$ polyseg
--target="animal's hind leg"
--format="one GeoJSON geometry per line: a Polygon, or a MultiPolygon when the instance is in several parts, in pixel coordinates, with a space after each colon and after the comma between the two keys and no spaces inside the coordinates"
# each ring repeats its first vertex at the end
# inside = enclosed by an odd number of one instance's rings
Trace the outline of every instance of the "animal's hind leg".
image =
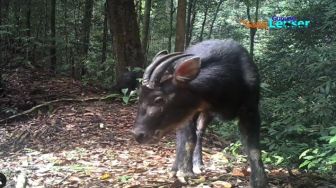
{"type": "Polygon", "coordinates": [[[203,167],[202,150],[202,146],[203,136],[207,127],[207,126],[212,119],[208,112],[201,112],[198,117],[197,119],[196,132],[197,139],[195,149],[193,153],[193,172],[197,174],[201,173],[201,171],[203,167]]]}
{"type": "Polygon", "coordinates": [[[261,159],[260,142],[259,144],[260,134],[260,118],[258,108],[256,104],[256,107],[252,107],[244,108],[241,112],[239,116],[239,127],[243,143],[250,163],[251,171],[250,183],[253,188],[262,188],[267,187],[267,181],[263,163],[261,159]]]}

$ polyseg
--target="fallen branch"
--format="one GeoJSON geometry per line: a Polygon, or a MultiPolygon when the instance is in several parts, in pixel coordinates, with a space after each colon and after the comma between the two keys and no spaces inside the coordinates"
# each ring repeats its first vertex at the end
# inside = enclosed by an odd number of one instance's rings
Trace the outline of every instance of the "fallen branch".
{"type": "Polygon", "coordinates": [[[30,109],[17,114],[11,116],[7,118],[0,120],[0,124],[6,122],[7,122],[14,119],[33,112],[41,108],[55,103],[64,102],[88,102],[97,101],[106,100],[110,99],[115,98],[120,95],[116,94],[112,94],[104,97],[99,97],[80,99],[75,99],[67,98],[54,100],[43,103],[33,107],[30,109]]]}

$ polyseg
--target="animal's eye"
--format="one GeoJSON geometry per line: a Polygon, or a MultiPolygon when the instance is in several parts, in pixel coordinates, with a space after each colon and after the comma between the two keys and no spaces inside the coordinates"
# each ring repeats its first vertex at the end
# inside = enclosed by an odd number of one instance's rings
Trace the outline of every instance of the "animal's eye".
{"type": "Polygon", "coordinates": [[[165,100],[161,97],[157,97],[154,99],[154,103],[157,104],[162,104],[164,101],[165,100]]]}

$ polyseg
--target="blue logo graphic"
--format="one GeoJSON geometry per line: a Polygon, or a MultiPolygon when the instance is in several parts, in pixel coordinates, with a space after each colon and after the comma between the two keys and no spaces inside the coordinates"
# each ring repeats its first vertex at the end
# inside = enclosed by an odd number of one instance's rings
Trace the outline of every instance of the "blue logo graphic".
{"type": "Polygon", "coordinates": [[[269,19],[268,23],[269,29],[297,29],[306,28],[310,27],[311,23],[309,20],[297,20],[297,18],[293,16],[284,17],[280,17],[274,16],[273,17],[269,19]]]}

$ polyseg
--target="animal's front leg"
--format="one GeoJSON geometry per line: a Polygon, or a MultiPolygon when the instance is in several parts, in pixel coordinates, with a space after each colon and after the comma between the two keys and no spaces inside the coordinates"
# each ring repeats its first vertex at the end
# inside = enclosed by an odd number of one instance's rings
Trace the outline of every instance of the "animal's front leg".
{"type": "Polygon", "coordinates": [[[191,121],[187,126],[182,128],[177,131],[176,146],[176,157],[175,161],[173,165],[173,171],[176,172],[176,176],[181,177],[192,177],[194,176],[193,169],[193,153],[195,148],[196,140],[196,126],[194,121],[191,121]]]}

